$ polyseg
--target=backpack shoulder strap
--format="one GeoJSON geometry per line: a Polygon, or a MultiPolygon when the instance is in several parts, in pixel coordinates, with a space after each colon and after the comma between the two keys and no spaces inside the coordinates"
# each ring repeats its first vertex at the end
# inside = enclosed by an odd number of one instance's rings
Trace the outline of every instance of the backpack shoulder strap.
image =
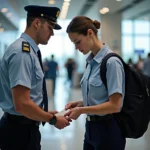
{"type": "Polygon", "coordinates": [[[100,67],[100,76],[102,80],[102,81],[104,84],[107,90],[107,81],[106,77],[107,67],[106,69],[107,60],[111,57],[116,57],[120,59],[123,64],[124,68],[124,70],[127,66],[127,65],[119,55],[115,53],[110,53],[106,55],[102,60],[100,67]]]}

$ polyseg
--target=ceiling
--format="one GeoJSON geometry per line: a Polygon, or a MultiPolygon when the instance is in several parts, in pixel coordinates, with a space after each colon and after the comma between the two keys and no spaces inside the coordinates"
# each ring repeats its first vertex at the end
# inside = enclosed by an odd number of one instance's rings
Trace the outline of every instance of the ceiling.
{"type": "MultiPolygon", "coordinates": [[[[104,7],[108,7],[110,11],[109,13],[113,13],[117,12],[122,13],[126,11],[127,11],[133,7],[134,7],[140,3],[144,3],[142,2],[145,1],[150,2],[150,0],[123,0],[120,2],[115,1],[117,0],[71,0],[70,5],[67,16],[67,19],[71,19],[75,16],[80,15],[85,15],[93,18],[94,19],[100,19],[100,17],[99,10],[103,8],[104,7]]],[[[10,11],[13,15],[13,16],[9,18],[7,17],[6,13],[2,13],[0,12],[0,25],[1,23],[4,27],[5,25],[5,30],[17,30],[18,26],[19,19],[21,18],[25,18],[26,16],[26,11],[24,11],[24,6],[29,5],[39,5],[50,6],[49,3],[48,5],[48,0],[0,0],[0,10],[4,7],[7,7],[9,12],[10,11]]],[[[55,0],[55,4],[51,6],[55,6],[60,8],[61,9],[62,8],[63,0],[55,0]]]]}

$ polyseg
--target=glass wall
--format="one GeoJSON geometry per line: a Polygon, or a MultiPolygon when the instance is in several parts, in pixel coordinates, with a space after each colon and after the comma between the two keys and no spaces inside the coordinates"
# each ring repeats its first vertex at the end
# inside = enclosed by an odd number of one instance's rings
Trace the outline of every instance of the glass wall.
{"type": "Polygon", "coordinates": [[[128,61],[129,58],[133,58],[132,59],[135,63],[138,59],[139,58],[139,54],[143,59],[147,57],[147,55],[150,51],[150,14],[146,14],[146,15],[140,17],[133,20],[123,20],[122,23],[122,55],[125,61],[128,61]]]}
{"type": "Polygon", "coordinates": [[[0,32],[0,60],[2,58],[5,51],[12,42],[16,39],[17,33],[16,31],[3,31],[5,32],[0,32]]]}

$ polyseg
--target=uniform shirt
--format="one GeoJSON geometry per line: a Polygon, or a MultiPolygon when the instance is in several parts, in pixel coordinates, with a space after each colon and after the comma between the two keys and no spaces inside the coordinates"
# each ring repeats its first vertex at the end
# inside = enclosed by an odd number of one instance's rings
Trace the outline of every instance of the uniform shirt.
{"type": "Polygon", "coordinates": [[[87,59],[88,66],[87,67],[84,73],[80,83],[81,85],[83,100],[84,106],[91,106],[103,103],[107,101],[108,101],[109,96],[113,94],[114,93],[118,93],[122,94],[122,105],[125,91],[125,77],[124,72],[123,65],[120,60],[116,57],[111,57],[107,62],[107,71],[106,75],[107,81],[108,90],[106,90],[105,86],[102,81],[100,75],[100,66],[101,62],[105,55],[112,52],[105,44],[100,51],[99,51],[95,57],[94,58],[92,52],[87,59]]]}
{"type": "Polygon", "coordinates": [[[30,99],[34,101],[39,107],[42,102],[43,97],[42,93],[43,79],[44,75],[41,68],[37,55],[37,52],[39,49],[37,45],[32,38],[27,35],[28,34],[23,33],[19,39],[18,39],[13,43],[9,46],[3,57],[0,68],[0,106],[4,112],[7,112],[11,114],[20,115],[22,115],[15,111],[12,94],[12,88],[18,85],[24,86],[30,89],[30,99]],[[30,52],[26,52],[22,51],[22,43],[23,41],[28,42],[30,45],[30,52]]]}

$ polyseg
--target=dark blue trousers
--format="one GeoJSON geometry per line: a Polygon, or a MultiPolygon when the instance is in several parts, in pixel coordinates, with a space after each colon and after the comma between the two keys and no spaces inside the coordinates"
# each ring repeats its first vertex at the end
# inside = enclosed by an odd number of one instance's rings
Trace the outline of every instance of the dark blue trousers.
{"type": "Polygon", "coordinates": [[[0,150],[41,150],[41,146],[40,143],[41,139],[41,135],[39,131],[39,126],[26,124],[15,123],[15,121],[13,122],[8,119],[9,118],[2,117],[2,119],[0,121],[0,150]]]}
{"type": "Polygon", "coordinates": [[[84,150],[125,150],[125,147],[126,141],[125,137],[123,137],[116,121],[114,118],[112,118],[108,120],[94,121],[86,121],[86,129],[84,143],[84,150]]]}

